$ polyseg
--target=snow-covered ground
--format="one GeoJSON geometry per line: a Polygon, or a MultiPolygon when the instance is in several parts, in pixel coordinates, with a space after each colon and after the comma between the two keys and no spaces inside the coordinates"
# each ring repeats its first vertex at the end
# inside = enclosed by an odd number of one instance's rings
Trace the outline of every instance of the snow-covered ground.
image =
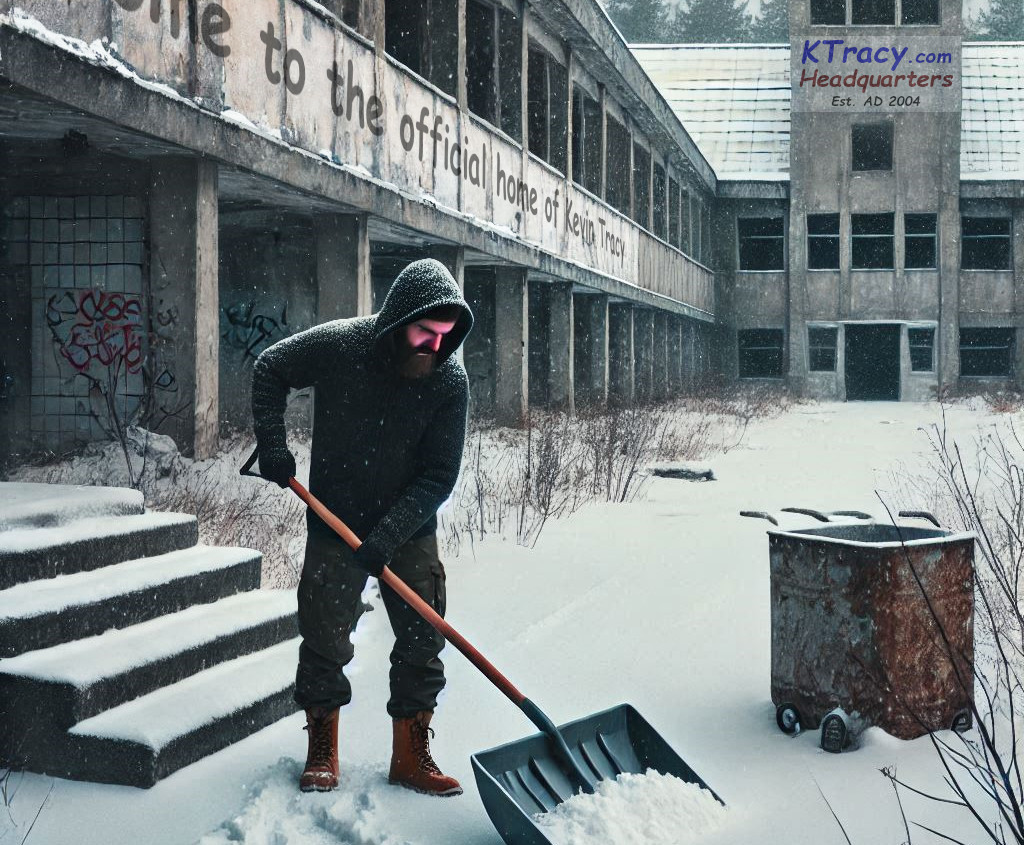
{"type": "MultiPolygon", "coordinates": [[[[816,732],[789,738],[777,730],[770,695],[767,522],[739,517],[739,510],[765,510],[780,516],[782,527],[805,527],[809,518],[778,513],[783,506],[863,510],[885,518],[876,490],[895,508],[930,505],[909,499],[898,477],[923,472],[931,450],[921,427],[940,420],[940,407],[934,404],[858,403],[800,405],[773,419],[753,422],[741,446],[707,460],[716,482],[653,479],[643,502],[589,505],[568,519],[549,523],[532,550],[491,537],[447,560],[449,620],[558,723],[625,702],[632,703],[728,804],[726,821],[700,840],[707,845],[821,845],[846,841],[822,796],[826,797],[856,845],[897,845],[908,839],[891,786],[878,769],[895,766],[900,778],[926,790],[942,790],[942,773],[928,738],[905,743],[871,728],[856,751],[835,755],[820,751],[816,732]]],[[[391,726],[385,712],[390,629],[383,611],[362,617],[352,675],[355,699],[341,720],[342,789],[332,794],[298,794],[295,785],[306,747],[299,714],[162,781],[150,790],[86,784],[15,773],[6,785],[7,807],[0,806],[0,842],[21,843],[35,818],[27,845],[141,843],[149,845],[317,843],[471,845],[500,842],[477,795],[468,755],[534,732],[529,723],[456,652],[445,650],[449,684],[435,718],[435,757],[467,790],[459,799],[432,799],[386,785],[391,726]]],[[[908,817],[968,843],[984,841],[968,814],[903,793],[908,817]]],[[[946,412],[949,429],[964,445],[995,418],[982,409],[959,404],[946,412]]],[[[914,845],[943,841],[915,827],[914,845]]]]}

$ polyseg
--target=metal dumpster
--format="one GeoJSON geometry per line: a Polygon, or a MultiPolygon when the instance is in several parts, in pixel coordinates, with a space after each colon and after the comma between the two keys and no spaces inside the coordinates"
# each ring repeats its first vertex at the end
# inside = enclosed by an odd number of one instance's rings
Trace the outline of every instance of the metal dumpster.
{"type": "Polygon", "coordinates": [[[918,737],[932,730],[969,727],[969,707],[973,697],[974,535],[933,528],[863,523],[831,524],[799,530],[770,530],[772,700],[780,710],[780,727],[786,729],[781,715],[783,708],[795,708],[803,729],[817,729],[823,716],[836,707],[858,714],[864,726],[874,725],[903,740],[918,737]]]}

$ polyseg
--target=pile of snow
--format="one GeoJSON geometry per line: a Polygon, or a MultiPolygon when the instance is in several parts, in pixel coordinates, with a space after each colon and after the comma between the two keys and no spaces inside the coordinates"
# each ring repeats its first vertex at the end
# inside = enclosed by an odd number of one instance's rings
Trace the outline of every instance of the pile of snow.
{"type": "Polygon", "coordinates": [[[728,811],[707,789],[649,768],[645,774],[624,773],[615,779],[600,781],[594,794],[579,793],[559,805],[552,811],[534,816],[536,822],[553,845],[597,845],[602,842],[620,845],[686,845],[722,828],[728,822],[728,811]]]}

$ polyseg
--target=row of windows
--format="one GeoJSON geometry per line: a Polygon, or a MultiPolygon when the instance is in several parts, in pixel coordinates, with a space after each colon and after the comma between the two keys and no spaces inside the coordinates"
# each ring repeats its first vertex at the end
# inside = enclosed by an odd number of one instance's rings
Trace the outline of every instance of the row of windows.
{"type": "MultiPolygon", "coordinates": [[[[1010,217],[981,217],[961,216],[961,268],[969,270],[1012,270],[1012,223],[1010,217]]],[[[748,271],[779,271],[785,268],[785,244],[784,221],[782,217],[737,218],[739,270],[748,271]]],[[[894,269],[896,265],[894,225],[894,213],[851,214],[850,261],[852,269],[894,269]]],[[[903,267],[907,269],[934,269],[937,265],[937,216],[933,213],[906,213],[903,218],[904,230],[903,267]]],[[[807,214],[807,268],[814,270],[840,270],[840,217],[838,213],[807,214]]]]}
{"type": "MultiPolygon", "coordinates": [[[[1015,328],[961,328],[959,335],[960,375],[966,377],[1009,377],[1013,374],[1015,353],[1015,328]]],[[[739,377],[744,378],[782,378],[784,374],[784,331],[780,329],[746,329],[737,332],[739,377]]],[[[837,351],[838,331],[837,327],[808,327],[808,369],[812,372],[835,372],[837,368],[837,351]]],[[[933,372],[935,368],[934,352],[935,340],[935,329],[931,327],[910,327],[908,333],[911,372],[933,372]]]]}
{"type": "Polygon", "coordinates": [[[939,0],[811,0],[811,23],[818,25],[897,25],[935,25],[939,23],[939,0]]]}

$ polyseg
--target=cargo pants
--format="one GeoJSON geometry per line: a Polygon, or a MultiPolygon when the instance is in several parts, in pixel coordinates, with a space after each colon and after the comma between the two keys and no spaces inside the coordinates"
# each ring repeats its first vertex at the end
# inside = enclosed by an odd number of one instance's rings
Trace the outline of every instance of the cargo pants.
{"type": "MultiPolygon", "coordinates": [[[[361,594],[369,575],[352,562],[352,552],[343,542],[311,532],[308,536],[304,565],[298,589],[298,616],[301,638],[294,699],[301,708],[318,707],[336,708],[351,702],[352,688],[343,670],[355,654],[350,634],[364,609],[361,594]]],[[[396,640],[390,658],[390,696],[386,711],[394,718],[406,718],[435,708],[438,694],[445,684],[444,668],[439,656],[445,639],[386,585],[380,584],[381,596],[396,640]]],[[[405,542],[394,554],[388,567],[441,615],[445,613],[445,572],[438,554],[436,535],[430,535],[405,542]]]]}

